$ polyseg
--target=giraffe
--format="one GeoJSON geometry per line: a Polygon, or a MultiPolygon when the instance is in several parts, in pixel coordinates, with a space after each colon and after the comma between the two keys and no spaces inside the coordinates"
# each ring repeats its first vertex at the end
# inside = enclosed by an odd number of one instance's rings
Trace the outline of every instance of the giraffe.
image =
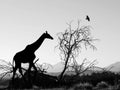
{"type": "Polygon", "coordinates": [[[36,72],[37,70],[37,69],[34,64],[33,62],[36,57],[35,55],[35,51],[39,48],[45,39],[51,39],[52,41],[53,37],[49,34],[48,33],[47,31],[41,35],[37,41],[33,42],[33,43],[26,46],[25,49],[15,54],[15,56],[13,58],[13,65],[15,61],[15,66],[13,68],[13,77],[12,78],[14,79],[16,72],[17,69],[19,69],[19,71],[23,78],[23,74],[21,68],[21,63],[29,63],[29,67],[28,72],[31,68],[32,66],[36,72]]]}

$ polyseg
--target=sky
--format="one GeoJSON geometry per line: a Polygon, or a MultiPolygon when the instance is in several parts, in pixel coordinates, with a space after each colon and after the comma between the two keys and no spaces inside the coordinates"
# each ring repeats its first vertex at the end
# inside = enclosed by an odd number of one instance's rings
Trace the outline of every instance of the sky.
{"type": "Polygon", "coordinates": [[[0,0],[0,59],[4,59],[4,60],[12,62],[14,55],[18,52],[22,50],[26,47],[26,45],[30,44],[35,41],[47,30],[50,35],[53,36],[54,40],[45,40],[39,49],[35,53],[37,57],[39,59],[38,63],[48,63],[52,64],[52,65],[57,63],[60,61],[59,50],[54,47],[58,44],[57,37],[57,33],[60,32],[64,32],[64,30],[68,27],[66,23],[73,21],[73,28],[76,24],[79,19],[83,25],[88,25],[92,26],[93,29],[91,30],[92,36],[100,40],[95,42],[95,46],[98,47],[96,51],[89,49],[80,53],[80,57],[77,61],[80,63],[84,58],[89,58],[87,59],[91,61],[93,60],[97,60],[98,64],[97,65],[102,67],[107,66],[113,63],[118,62],[120,61],[120,29],[120,0],[0,0]],[[90,16],[91,21],[89,22],[85,20],[86,15],[90,16]]]}

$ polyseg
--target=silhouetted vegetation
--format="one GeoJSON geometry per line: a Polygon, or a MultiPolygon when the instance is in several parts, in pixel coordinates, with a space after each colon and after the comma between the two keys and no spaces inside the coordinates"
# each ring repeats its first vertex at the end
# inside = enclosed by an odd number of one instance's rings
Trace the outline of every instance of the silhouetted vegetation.
{"type": "MultiPolygon", "coordinates": [[[[60,81],[62,82],[58,82],[58,78],[59,77],[50,75],[46,72],[42,72],[40,71],[44,69],[38,70],[36,77],[36,80],[34,77],[35,71],[32,71],[30,72],[31,78],[29,82],[28,77],[28,73],[26,69],[24,69],[25,73],[24,72],[24,77],[25,77],[27,81],[25,82],[23,78],[19,73],[17,75],[14,82],[15,82],[14,86],[13,86],[11,78],[9,81],[9,86],[6,88],[11,89],[15,88],[16,89],[33,88],[33,85],[37,86],[37,88],[64,88],[68,89],[73,88],[71,89],[79,90],[81,87],[81,90],[85,89],[88,90],[99,90],[105,88],[112,88],[108,90],[120,90],[117,88],[120,88],[120,75],[119,73],[115,73],[108,71],[102,71],[94,72],[91,74],[84,74],[80,76],[76,76],[75,74],[66,74],[64,75],[62,80],[60,81]]],[[[6,75],[9,74],[10,74],[10,70],[12,74],[12,70],[8,68],[7,67],[7,70],[6,68],[3,64],[1,65],[5,67],[2,68],[6,69],[7,72],[8,70],[8,74],[6,71],[6,75]]],[[[2,73],[1,76],[3,75],[3,78],[5,75],[3,74],[2,73]]],[[[40,69],[42,67],[36,67],[40,69]]],[[[9,65],[11,65],[10,63],[8,66],[10,67],[9,65]]],[[[4,61],[3,59],[2,61],[4,61]]],[[[2,80],[4,78],[1,79],[2,80]]]]}

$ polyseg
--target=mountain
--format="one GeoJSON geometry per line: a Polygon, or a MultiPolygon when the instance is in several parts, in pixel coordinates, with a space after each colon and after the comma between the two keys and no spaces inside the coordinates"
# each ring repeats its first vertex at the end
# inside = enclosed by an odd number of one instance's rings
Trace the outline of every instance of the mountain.
{"type": "Polygon", "coordinates": [[[58,62],[58,63],[49,68],[48,67],[48,72],[52,72],[55,73],[53,72],[57,73],[62,71],[64,67],[64,64],[62,62],[58,62]]]}
{"type": "MultiPolygon", "coordinates": [[[[62,71],[64,67],[64,64],[62,62],[58,62],[58,63],[49,68],[47,69],[49,70],[47,70],[50,75],[59,75],[62,71]]],[[[93,69],[92,69],[85,71],[84,74],[89,74],[93,73],[93,69]]],[[[97,71],[101,71],[101,68],[95,67],[94,70],[97,71]]],[[[67,71],[66,74],[72,74],[70,73],[74,74],[75,73],[71,71],[67,71]]]]}
{"type": "Polygon", "coordinates": [[[114,63],[106,67],[107,70],[109,70],[113,72],[120,72],[120,62],[115,62],[117,63],[114,63]]]}
{"type": "MultiPolygon", "coordinates": [[[[49,72],[57,73],[62,71],[64,67],[64,64],[61,62],[56,63],[58,64],[53,65],[53,67],[49,68],[48,71],[49,72]]],[[[120,72],[120,62],[115,62],[117,63],[114,63],[106,67],[105,66],[105,70],[109,70],[113,72],[120,72]]],[[[99,71],[103,70],[102,69],[101,67],[96,67],[92,70],[99,71]]]]}

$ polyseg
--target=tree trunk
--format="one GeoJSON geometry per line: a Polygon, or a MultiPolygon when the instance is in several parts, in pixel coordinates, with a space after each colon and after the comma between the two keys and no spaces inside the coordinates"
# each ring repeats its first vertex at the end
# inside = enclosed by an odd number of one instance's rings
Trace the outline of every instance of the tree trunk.
{"type": "Polygon", "coordinates": [[[60,75],[60,76],[58,80],[61,81],[65,72],[67,68],[68,61],[70,56],[70,52],[68,52],[68,55],[66,59],[64,68],[60,75]]]}

